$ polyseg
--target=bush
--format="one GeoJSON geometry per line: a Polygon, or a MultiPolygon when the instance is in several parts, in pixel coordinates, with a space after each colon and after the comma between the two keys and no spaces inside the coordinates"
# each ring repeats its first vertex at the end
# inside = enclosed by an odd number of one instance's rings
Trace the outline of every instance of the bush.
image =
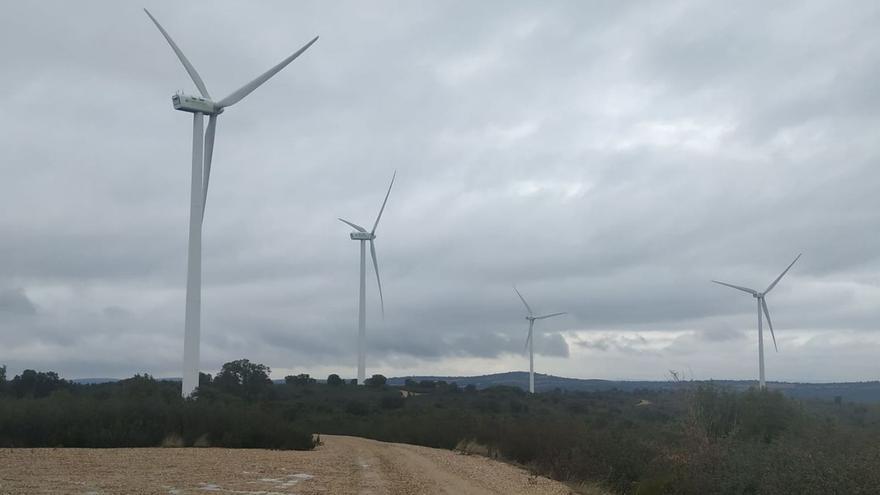
{"type": "Polygon", "coordinates": [[[359,416],[366,416],[369,412],[369,406],[365,402],[359,401],[349,401],[345,407],[345,412],[352,415],[359,416]]]}
{"type": "Polygon", "coordinates": [[[331,386],[339,386],[344,384],[344,381],[342,380],[338,374],[330,374],[327,378],[326,383],[331,386]]]}
{"type": "Polygon", "coordinates": [[[39,372],[27,369],[14,378],[10,383],[11,388],[16,397],[45,397],[54,391],[67,387],[68,383],[59,377],[57,373],[51,371],[45,372],[39,372]]]}
{"type": "Polygon", "coordinates": [[[372,377],[365,380],[365,385],[369,387],[378,388],[384,387],[387,381],[386,377],[380,374],[373,374],[372,377]]]}
{"type": "Polygon", "coordinates": [[[399,395],[394,395],[390,396],[383,396],[380,400],[380,405],[382,409],[399,409],[404,407],[405,401],[403,397],[399,395]]]}
{"type": "Polygon", "coordinates": [[[316,383],[316,380],[311,378],[309,374],[300,374],[296,376],[289,375],[285,377],[285,383],[300,386],[304,386],[316,383]]]}

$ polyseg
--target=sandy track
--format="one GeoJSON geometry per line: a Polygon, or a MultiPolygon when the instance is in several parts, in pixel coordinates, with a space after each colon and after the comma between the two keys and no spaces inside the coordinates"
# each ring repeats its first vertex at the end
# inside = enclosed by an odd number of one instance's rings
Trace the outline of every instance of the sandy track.
{"type": "Polygon", "coordinates": [[[443,494],[472,495],[495,494],[551,494],[567,495],[571,493],[564,485],[544,478],[529,476],[527,472],[506,464],[477,456],[465,456],[448,451],[408,445],[387,443],[345,436],[321,436],[324,444],[311,452],[208,449],[0,449],[0,493],[87,494],[197,494],[225,493],[252,495],[310,494],[352,494],[375,495],[443,494]]]}

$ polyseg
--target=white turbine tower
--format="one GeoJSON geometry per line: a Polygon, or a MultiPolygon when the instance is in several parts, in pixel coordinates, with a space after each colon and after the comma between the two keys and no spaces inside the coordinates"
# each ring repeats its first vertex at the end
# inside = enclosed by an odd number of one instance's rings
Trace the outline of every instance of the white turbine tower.
{"type": "Polygon", "coordinates": [[[778,352],[778,347],[776,341],[768,308],[765,297],[777,284],[801,256],[800,253],[783,272],[768,286],[764,292],[759,292],[753,289],[714,280],[712,282],[729,287],[751,294],[757,301],[758,329],[759,378],[759,385],[761,389],[766,388],[763,338],[762,317],[762,313],[767,319],[776,352],[778,352]]]}
{"type": "Polygon", "coordinates": [[[535,321],[566,314],[565,312],[552,313],[550,314],[539,316],[534,316],[533,311],[519,291],[514,287],[515,292],[523,303],[527,310],[528,314],[525,319],[529,321],[529,329],[525,345],[528,349],[529,353],[529,392],[533,394],[534,392],[534,360],[533,337],[533,329],[535,321]]]}
{"type": "Polygon", "coordinates": [[[182,380],[182,396],[189,397],[198,386],[200,325],[201,261],[201,238],[207,190],[210,176],[217,117],[226,108],[240,101],[294,60],[318,40],[317,36],[304,46],[258,77],[219,101],[213,101],[199,74],[170,36],[148,10],[144,9],[171,47],[198,89],[201,96],[192,96],[184,94],[175,94],[172,98],[174,109],[193,113],[193,136],[192,169],[187,270],[184,357],[182,380]],[[205,114],[209,116],[207,131],[203,131],[205,114]]]}
{"type": "Polygon", "coordinates": [[[360,241],[360,274],[359,297],[358,330],[358,352],[357,375],[358,384],[363,385],[366,377],[365,363],[366,357],[366,344],[365,340],[366,324],[366,303],[365,299],[366,285],[366,269],[365,242],[369,241],[372,260],[377,280],[383,318],[384,318],[384,301],[374,241],[376,237],[375,232],[387,202],[396,174],[395,170],[381,207],[371,231],[367,232],[363,227],[341,218],[339,220],[355,229],[350,235],[351,240],[360,241]]]}

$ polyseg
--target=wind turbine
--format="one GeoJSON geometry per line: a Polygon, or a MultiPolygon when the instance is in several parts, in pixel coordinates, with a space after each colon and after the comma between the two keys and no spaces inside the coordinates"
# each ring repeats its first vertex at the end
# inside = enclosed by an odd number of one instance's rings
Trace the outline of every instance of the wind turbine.
{"type": "Polygon", "coordinates": [[[198,386],[198,376],[200,329],[201,263],[201,239],[203,218],[212,160],[217,118],[225,109],[240,101],[298,57],[317,41],[317,37],[267,71],[219,101],[213,100],[199,74],[167,32],[147,9],[143,9],[169,44],[195,84],[201,96],[177,94],[171,97],[175,109],[193,114],[193,142],[187,273],[184,353],[182,383],[182,396],[189,397],[198,386]],[[203,131],[205,114],[209,117],[207,131],[203,131]]]}
{"type": "Polygon", "coordinates": [[[768,308],[765,297],[777,284],[801,256],[799,253],[791,263],[763,292],[759,292],[753,289],[714,280],[712,282],[745,292],[751,294],[757,301],[758,327],[759,378],[759,385],[761,389],[766,388],[763,342],[762,313],[767,319],[776,352],[778,352],[778,347],[776,341],[768,308]]]}
{"type": "Polygon", "coordinates": [[[354,228],[355,232],[350,233],[350,239],[360,241],[360,274],[359,297],[358,330],[358,353],[357,374],[358,384],[363,385],[366,377],[365,365],[366,353],[365,333],[366,329],[366,311],[365,302],[366,270],[365,243],[369,241],[372,260],[377,280],[383,318],[384,318],[384,301],[374,241],[376,237],[375,232],[385,207],[396,176],[396,171],[394,171],[388,190],[371,231],[367,232],[365,228],[342,218],[337,218],[342,222],[354,228]]]}
{"type": "Polygon", "coordinates": [[[534,316],[533,311],[519,291],[514,287],[515,292],[523,303],[527,310],[528,314],[525,319],[529,321],[529,329],[525,345],[529,351],[529,392],[533,394],[534,392],[534,360],[533,337],[533,329],[535,321],[566,314],[565,312],[560,312],[539,316],[534,316]]]}

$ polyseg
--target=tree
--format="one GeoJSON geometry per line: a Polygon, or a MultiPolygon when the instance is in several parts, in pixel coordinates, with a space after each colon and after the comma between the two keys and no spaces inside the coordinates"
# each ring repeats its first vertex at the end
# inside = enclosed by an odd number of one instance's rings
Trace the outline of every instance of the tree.
{"type": "Polygon", "coordinates": [[[338,374],[330,374],[327,378],[326,383],[331,386],[339,386],[344,384],[344,381],[342,380],[338,374]]]}
{"type": "Polygon", "coordinates": [[[316,383],[316,380],[311,378],[309,374],[300,374],[295,376],[289,375],[285,377],[285,383],[294,385],[303,386],[316,383]]]}
{"type": "Polygon", "coordinates": [[[211,384],[212,382],[212,376],[211,374],[199,372],[199,387],[203,387],[211,384]]]}
{"type": "Polygon", "coordinates": [[[222,390],[244,398],[253,399],[259,396],[270,388],[272,383],[269,375],[271,371],[269,367],[263,364],[253,363],[246,359],[242,359],[223,364],[221,371],[215,376],[214,383],[222,390]]]}
{"type": "Polygon", "coordinates": [[[386,377],[380,374],[373,374],[372,377],[365,380],[365,385],[372,387],[379,388],[383,387],[387,381],[386,377]]]}
{"type": "Polygon", "coordinates": [[[7,366],[4,365],[0,366],[0,385],[4,384],[6,381],[6,367],[7,366]]]}
{"type": "Polygon", "coordinates": [[[29,369],[23,371],[21,375],[16,376],[10,383],[12,389],[17,397],[43,397],[47,396],[53,391],[67,386],[67,382],[59,377],[57,373],[53,372],[38,372],[29,369]]]}
{"type": "Polygon", "coordinates": [[[122,390],[127,396],[144,398],[158,393],[159,389],[159,384],[153,377],[148,374],[141,375],[137,374],[130,378],[118,381],[115,385],[122,390]]]}

